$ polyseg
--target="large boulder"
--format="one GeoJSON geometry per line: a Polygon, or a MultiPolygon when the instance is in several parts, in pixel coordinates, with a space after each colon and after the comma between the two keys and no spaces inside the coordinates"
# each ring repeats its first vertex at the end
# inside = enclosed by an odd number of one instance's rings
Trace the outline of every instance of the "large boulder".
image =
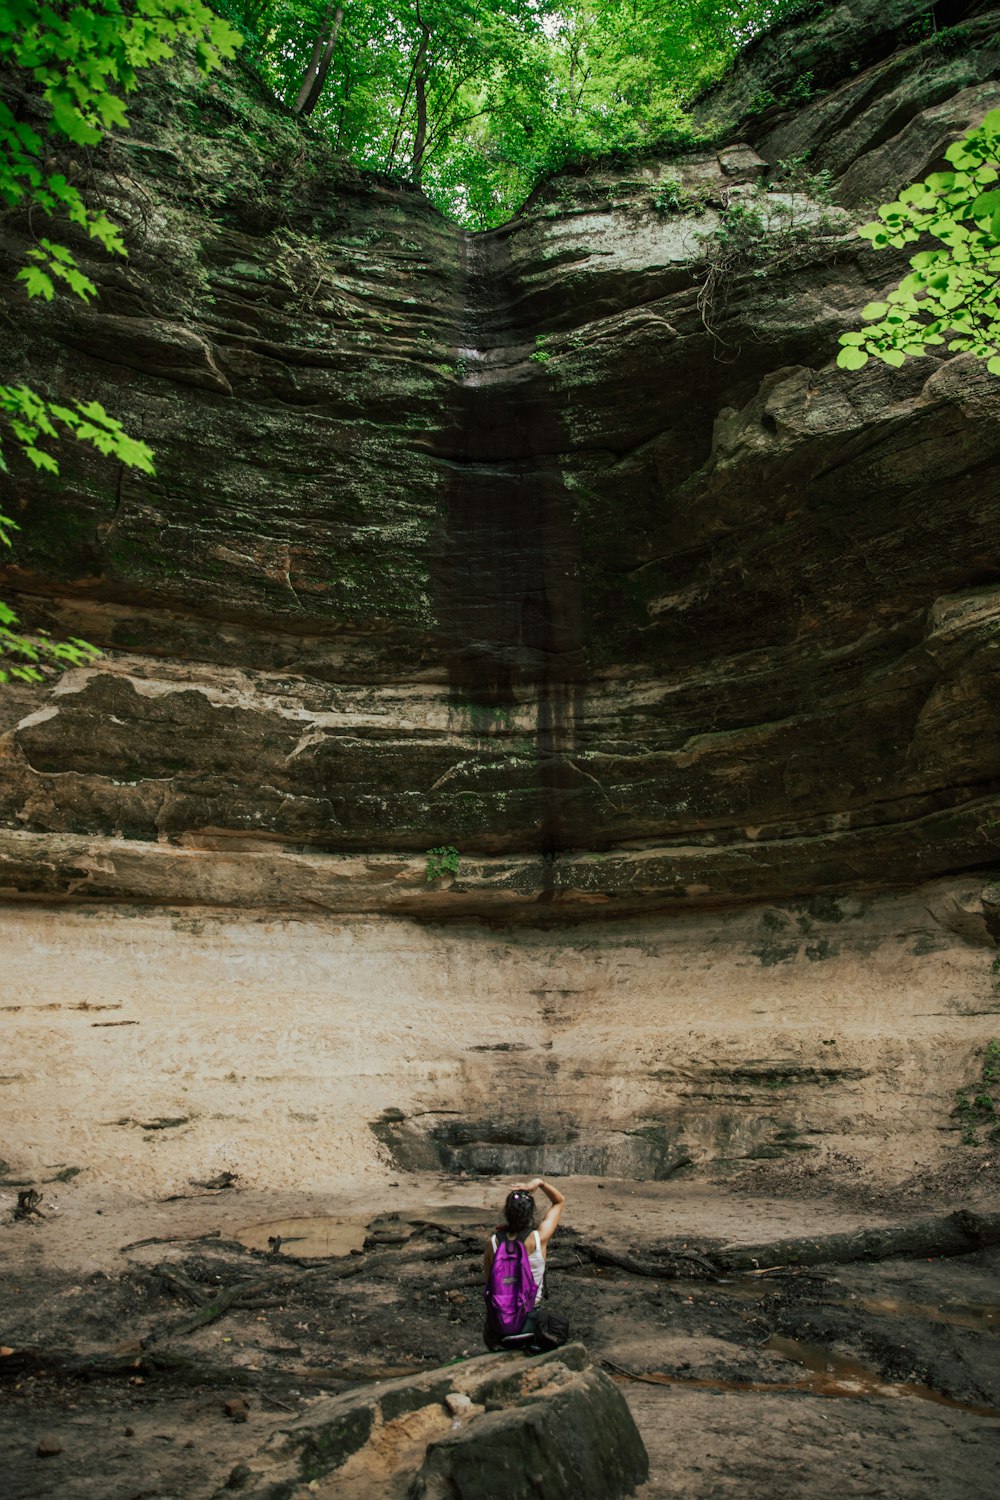
{"type": "Polygon", "coordinates": [[[237,1491],[254,1500],[310,1500],[317,1494],[344,1500],[514,1500],[613,1500],[630,1494],[648,1476],[648,1456],[624,1398],[609,1378],[592,1365],[582,1345],[572,1345],[530,1360],[518,1355],[487,1355],[419,1375],[362,1388],[314,1405],[307,1416],[276,1433],[252,1461],[236,1466],[219,1500],[237,1491]]]}

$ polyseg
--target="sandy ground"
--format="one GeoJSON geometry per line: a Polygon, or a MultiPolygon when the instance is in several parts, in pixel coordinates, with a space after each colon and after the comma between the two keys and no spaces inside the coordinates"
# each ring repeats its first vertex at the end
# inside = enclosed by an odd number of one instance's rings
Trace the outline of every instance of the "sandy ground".
{"type": "MultiPolygon", "coordinates": [[[[136,1202],[75,1183],[53,1185],[42,1204],[46,1219],[0,1226],[3,1323],[0,1362],[0,1455],[6,1500],[208,1500],[274,1428],[332,1391],[480,1351],[481,1309],[475,1246],[503,1197],[504,1182],[430,1176],[405,1177],[373,1198],[358,1184],[333,1194],[225,1192],[171,1202],[136,1202]],[[193,1309],[163,1275],[164,1266],[210,1291],[253,1280],[257,1298],[194,1332],[170,1333],[193,1309]],[[313,1246],[293,1221],[326,1215],[327,1244],[346,1253],[318,1264],[301,1263],[313,1246]],[[368,1272],[330,1281],[323,1268],[344,1266],[368,1234],[368,1272]],[[246,1248],[280,1232],[285,1242],[277,1257],[246,1248]],[[441,1229],[415,1232],[406,1217],[434,1219],[441,1229]],[[225,1411],[234,1396],[246,1404],[245,1421],[225,1411]]],[[[639,1183],[583,1178],[563,1181],[569,1205],[550,1277],[553,1310],[566,1312],[594,1358],[604,1360],[627,1396],[650,1454],[650,1476],[640,1500],[698,1500],[886,1497],[976,1500],[1000,1492],[1000,1253],[986,1251],[945,1261],[902,1261],[821,1268],[805,1276],[719,1283],[653,1280],[590,1264],[571,1247],[586,1240],[647,1252],[659,1245],[702,1247],[895,1223],[960,1206],[992,1207],[994,1173],[979,1160],[961,1182],[911,1185],[879,1203],[861,1184],[817,1194],[814,1182],[639,1183]]]]}
{"type": "MultiPolygon", "coordinates": [[[[377,1182],[378,1200],[373,1203],[372,1189],[351,1181],[334,1193],[282,1192],[249,1190],[199,1194],[195,1187],[181,1200],[137,1202],[113,1191],[73,1182],[48,1188],[42,1202],[47,1220],[0,1234],[0,1270],[15,1270],[30,1242],[33,1254],[53,1268],[84,1274],[126,1266],[121,1247],[139,1239],[176,1234],[192,1237],[219,1231],[227,1238],[249,1224],[315,1215],[356,1216],[363,1225],[377,1213],[410,1213],[464,1205],[483,1210],[483,1223],[492,1223],[500,1210],[507,1184],[499,1180],[410,1173],[389,1186],[377,1182]]],[[[676,1238],[727,1243],[748,1243],[802,1233],[833,1233],[891,1221],[892,1214],[878,1214],[830,1198],[802,1200],[765,1193],[742,1193],[705,1181],[638,1182],[580,1177],[572,1179],[564,1222],[584,1236],[598,1236],[608,1243],[676,1238]]],[[[0,1214],[13,1209],[18,1194],[12,1189],[0,1192],[0,1214]]],[[[162,1259],[162,1249],[130,1252],[130,1258],[162,1259]]]]}

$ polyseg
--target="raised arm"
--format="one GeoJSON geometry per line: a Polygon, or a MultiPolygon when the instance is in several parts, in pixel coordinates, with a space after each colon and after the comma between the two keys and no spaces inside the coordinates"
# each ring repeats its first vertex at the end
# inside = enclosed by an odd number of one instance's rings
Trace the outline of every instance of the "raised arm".
{"type": "Polygon", "coordinates": [[[515,1189],[523,1189],[530,1192],[541,1190],[549,1200],[550,1206],[538,1227],[540,1243],[544,1247],[552,1237],[559,1223],[566,1199],[559,1189],[537,1177],[526,1184],[515,1184],[515,1189]]]}

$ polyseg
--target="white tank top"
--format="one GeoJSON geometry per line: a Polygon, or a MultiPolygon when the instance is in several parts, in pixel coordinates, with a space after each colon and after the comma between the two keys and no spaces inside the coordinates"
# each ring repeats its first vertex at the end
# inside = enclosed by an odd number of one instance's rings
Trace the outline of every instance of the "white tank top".
{"type": "MultiPolygon", "coordinates": [[[[537,1229],[533,1231],[535,1249],[530,1249],[531,1240],[525,1241],[525,1246],[528,1251],[529,1264],[538,1289],[534,1306],[537,1307],[542,1299],[545,1270],[545,1260],[541,1250],[540,1234],[537,1229]]],[[[491,1244],[494,1255],[497,1251],[497,1236],[495,1232],[491,1237],[491,1244]]]]}

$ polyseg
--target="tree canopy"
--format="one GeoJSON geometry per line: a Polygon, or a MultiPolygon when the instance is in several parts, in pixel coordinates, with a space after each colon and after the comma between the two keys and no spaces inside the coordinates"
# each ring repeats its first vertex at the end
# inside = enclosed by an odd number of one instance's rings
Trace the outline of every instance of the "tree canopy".
{"type": "Polygon", "coordinates": [[[350,160],[367,169],[406,176],[420,185],[444,212],[473,228],[493,227],[511,217],[539,178],[573,160],[607,151],[691,139],[685,102],[722,71],[741,46],[776,21],[803,8],[803,0],[617,0],[333,0],[220,0],[220,8],[244,34],[248,56],[280,99],[303,110],[303,80],[321,52],[324,66],[322,88],[305,95],[311,119],[350,160]]]}

